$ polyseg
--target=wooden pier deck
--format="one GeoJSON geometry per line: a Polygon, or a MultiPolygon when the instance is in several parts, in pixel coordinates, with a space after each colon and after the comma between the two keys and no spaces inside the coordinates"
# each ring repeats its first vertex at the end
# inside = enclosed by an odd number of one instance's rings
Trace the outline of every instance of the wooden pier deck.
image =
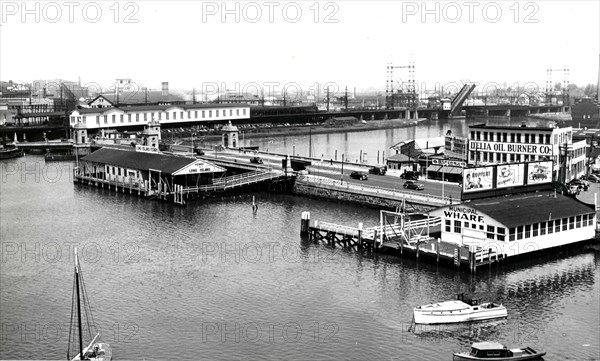
{"type": "Polygon", "coordinates": [[[490,266],[503,260],[503,255],[495,253],[493,249],[486,250],[473,245],[461,245],[442,241],[438,238],[431,236],[429,232],[425,233],[424,230],[430,230],[436,233],[440,231],[441,221],[439,217],[404,222],[404,227],[401,223],[366,228],[347,226],[333,223],[316,221],[311,226],[309,217],[303,215],[301,229],[301,234],[308,235],[310,239],[316,242],[324,242],[333,247],[339,246],[361,250],[368,249],[375,251],[379,250],[403,256],[404,254],[412,255],[417,259],[426,259],[452,265],[458,269],[467,269],[474,273],[478,267],[486,265],[490,266]]]}

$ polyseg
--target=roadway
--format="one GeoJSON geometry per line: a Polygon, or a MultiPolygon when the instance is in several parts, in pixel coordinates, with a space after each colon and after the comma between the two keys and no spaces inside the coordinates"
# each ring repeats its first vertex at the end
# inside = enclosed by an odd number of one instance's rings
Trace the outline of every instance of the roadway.
{"type": "MultiPolygon", "coordinates": [[[[312,165],[307,169],[311,175],[319,176],[347,182],[408,192],[417,194],[450,197],[454,200],[460,200],[460,195],[461,191],[459,185],[455,183],[421,179],[417,182],[424,184],[424,190],[409,190],[402,188],[405,180],[400,178],[398,174],[391,174],[391,172],[385,175],[368,174],[368,180],[358,180],[350,177],[350,173],[354,171],[361,171],[367,173],[371,165],[361,165],[354,163],[343,163],[343,178],[342,175],[342,162],[321,161],[318,159],[312,159],[312,165]]],[[[250,151],[242,152],[227,150],[220,151],[210,150],[204,150],[205,154],[203,158],[209,161],[216,158],[235,162],[252,164],[259,168],[270,168],[276,170],[282,170],[282,163],[283,155],[265,153],[261,152],[257,154],[250,151]],[[250,159],[256,156],[260,157],[264,164],[255,164],[250,162],[250,159]]]]}

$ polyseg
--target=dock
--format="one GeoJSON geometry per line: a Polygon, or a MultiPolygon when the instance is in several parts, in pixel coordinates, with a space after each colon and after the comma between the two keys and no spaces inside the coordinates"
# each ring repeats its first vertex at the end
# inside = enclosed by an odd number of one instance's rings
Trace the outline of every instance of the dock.
{"type": "Polygon", "coordinates": [[[311,225],[310,212],[303,212],[301,218],[301,235],[306,236],[315,243],[324,242],[333,247],[339,246],[360,251],[367,250],[395,254],[401,256],[408,255],[418,260],[423,259],[452,266],[459,270],[463,269],[475,273],[478,267],[490,266],[503,260],[503,255],[497,253],[492,249],[484,250],[483,248],[472,245],[461,245],[454,243],[442,241],[438,236],[441,225],[441,217],[431,217],[413,220],[404,219],[406,216],[399,212],[392,212],[382,211],[382,225],[367,228],[363,228],[361,223],[356,227],[326,222],[314,221],[311,225]],[[391,223],[385,222],[385,215],[396,215],[396,221],[391,223]]]}

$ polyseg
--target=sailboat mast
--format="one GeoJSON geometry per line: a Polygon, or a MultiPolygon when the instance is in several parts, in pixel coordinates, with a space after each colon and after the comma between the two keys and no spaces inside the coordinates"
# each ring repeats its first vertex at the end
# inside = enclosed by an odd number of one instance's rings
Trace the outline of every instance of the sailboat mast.
{"type": "Polygon", "coordinates": [[[83,351],[82,336],[81,311],[80,302],[80,285],[79,276],[78,261],[77,254],[75,254],[75,270],[76,284],[77,306],[78,320],[79,342],[79,348],[80,360],[84,359],[83,351]]]}

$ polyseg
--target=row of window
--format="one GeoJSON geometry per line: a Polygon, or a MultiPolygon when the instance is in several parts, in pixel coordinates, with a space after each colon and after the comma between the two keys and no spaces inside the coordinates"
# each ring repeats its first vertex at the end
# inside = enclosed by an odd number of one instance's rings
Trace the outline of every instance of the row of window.
{"type": "MultiPolygon", "coordinates": [[[[594,219],[594,214],[592,213],[549,221],[515,227],[509,229],[509,241],[512,241],[541,236],[593,225],[594,219]]],[[[490,225],[486,226],[466,221],[454,220],[453,225],[450,219],[445,219],[445,232],[462,233],[463,229],[478,229],[481,231],[485,231],[487,239],[492,240],[505,241],[506,231],[505,227],[497,227],[490,225]]]]}
{"type": "Polygon", "coordinates": [[[568,217],[551,221],[521,226],[509,229],[509,241],[521,240],[525,238],[530,238],[574,229],[593,225],[594,219],[594,213],[568,217]]]}
{"type": "Polygon", "coordinates": [[[523,154],[486,152],[482,151],[470,151],[469,158],[471,161],[484,162],[490,162],[503,163],[512,162],[510,163],[525,161],[523,162],[537,161],[552,160],[549,156],[523,154]]]}
{"type": "MultiPolygon", "coordinates": [[[[152,119],[161,121],[164,113],[165,120],[171,120],[198,119],[199,111],[195,110],[193,111],[154,112],[147,112],[143,113],[127,114],[127,122],[131,123],[132,121],[139,122],[143,119],[144,123],[152,119]]],[[[214,112],[215,117],[230,117],[234,116],[234,109],[216,109],[214,112]]],[[[117,115],[119,123],[125,123],[125,114],[116,114],[112,114],[110,119],[112,124],[117,124],[117,115]]],[[[71,123],[73,124],[82,122],[86,124],[87,116],[71,116],[71,123]]],[[[108,115],[96,115],[96,124],[100,125],[102,120],[104,124],[108,124],[109,120],[108,115]]],[[[209,118],[213,118],[213,110],[201,110],[201,119],[209,118]]],[[[240,109],[235,109],[235,116],[240,116],[240,109]]],[[[242,115],[246,116],[246,108],[242,108],[242,115]]]]}
{"type": "Polygon", "coordinates": [[[550,144],[550,134],[542,134],[516,133],[484,131],[471,131],[471,139],[479,141],[504,142],[516,143],[543,144],[550,144]]]}
{"type": "Polygon", "coordinates": [[[454,220],[453,228],[452,225],[451,220],[447,219],[445,221],[445,231],[447,232],[462,233],[463,229],[478,229],[481,231],[485,231],[487,239],[493,240],[504,241],[505,239],[506,229],[503,227],[497,227],[489,225],[485,226],[482,224],[478,224],[471,222],[466,221],[454,220]]]}

